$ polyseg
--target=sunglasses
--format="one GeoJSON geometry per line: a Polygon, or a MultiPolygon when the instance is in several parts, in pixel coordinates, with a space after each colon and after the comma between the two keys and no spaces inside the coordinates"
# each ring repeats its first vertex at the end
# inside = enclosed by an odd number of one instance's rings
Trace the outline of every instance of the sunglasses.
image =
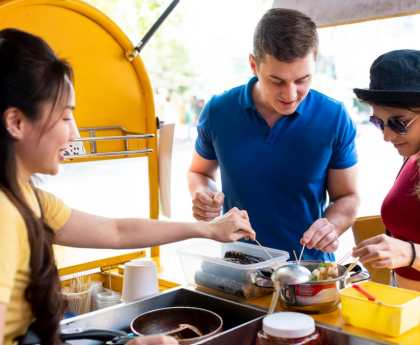
{"type": "Polygon", "coordinates": [[[389,118],[386,125],[385,124],[382,119],[379,118],[373,115],[371,116],[369,121],[377,128],[383,132],[385,127],[385,126],[387,126],[394,132],[400,135],[405,135],[407,132],[408,127],[409,127],[420,114],[419,114],[406,125],[402,122],[394,118],[389,118]]]}

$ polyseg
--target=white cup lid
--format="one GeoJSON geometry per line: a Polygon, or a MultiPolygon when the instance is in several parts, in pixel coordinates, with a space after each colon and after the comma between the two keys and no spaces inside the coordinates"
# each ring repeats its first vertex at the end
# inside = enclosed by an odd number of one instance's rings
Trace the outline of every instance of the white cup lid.
{"type": "Polygon", "coordinates": [[[267,334],[274,337],[285,338],[296,338],[303,337],[307,336],[311,334],[315,331],[315,326],[314,319],[307,315],[298,313],[290,312],[279,312],[268,316],[263,319],[263,331],[267,334]]]}

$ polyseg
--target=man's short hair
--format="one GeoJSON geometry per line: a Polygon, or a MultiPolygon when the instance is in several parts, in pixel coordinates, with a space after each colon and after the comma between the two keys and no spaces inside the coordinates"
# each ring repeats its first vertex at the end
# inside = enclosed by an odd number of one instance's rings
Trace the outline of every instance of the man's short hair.
{"type": "Polygon", "coordinates": [[[318,58],[318,36],[315,23],[306,15],[298,11],[286,9],[271,9],[265,13],[257,25],[254,33],[253,46],[253,53],[255,61],[258,65],[264,60],[266,53],[280,61],[288,63],[295,61],[296,59],[303,58],[312,52],[315,60],[318,58]]]}

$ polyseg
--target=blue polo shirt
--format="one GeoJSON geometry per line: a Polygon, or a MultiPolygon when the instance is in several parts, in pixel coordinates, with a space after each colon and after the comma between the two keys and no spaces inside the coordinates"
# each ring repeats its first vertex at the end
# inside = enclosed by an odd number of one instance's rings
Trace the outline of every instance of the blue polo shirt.
{"type": "MultiPolygon", "coordinates": [[[[247,211],[253,228],[257,234],[257,238],[263,246],[285,250],[293,257],[293,249],[299,254],[301,250],[300,239],[316,219],[322,218],[326,208],[327,198],[326,186],[328,169],[345,169],[357,164],[357,154],[355,145],[356,127],[343,104],[312,89],[293,114],[280,118],[271,129],[255,107],[251,94],[252,85],[259,80],[255,76],[247,84],[213,97],[205,106],[199,118],[198,135],[195,146],[199,155],[208,160],[218,160],[221,171],[222,187],[225,197],[223,213],[234,207],[247,211]]],[[[303,256],[304,260],[334,260],[334,255],[311,249],[304,252],[303,256]]]]}

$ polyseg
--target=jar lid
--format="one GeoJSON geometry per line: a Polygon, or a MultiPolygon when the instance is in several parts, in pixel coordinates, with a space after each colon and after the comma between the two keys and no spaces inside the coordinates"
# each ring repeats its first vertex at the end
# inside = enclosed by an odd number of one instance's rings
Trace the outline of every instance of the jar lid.
{"type": "Polygon", "coordinates": [[[263,331],[267,334],[274,337],[285,338],[296,338],[303,337],[307,336],[311,334],[315,331],[315,326],[314,319],[308,315],[292,312],[279,312],[268,316],[263,319],[263,331]]]}

